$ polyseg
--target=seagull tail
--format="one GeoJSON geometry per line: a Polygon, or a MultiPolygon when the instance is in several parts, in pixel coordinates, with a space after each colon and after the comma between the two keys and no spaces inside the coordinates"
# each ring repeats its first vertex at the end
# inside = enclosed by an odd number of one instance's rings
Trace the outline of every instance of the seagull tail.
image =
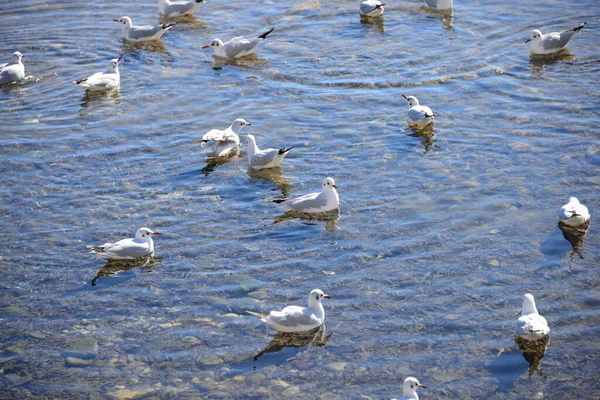
{"type": "Polygon", "coordinates": [[[251,311],[245,311],[249,314],[252,315],[261,319],[266,318],[266,315],[259,313],[251,311]]]}
{"type": "Polygon", "coordinates": [[[161,25],[163,29],[169,30],[170,29],[178,23],[175,22],[173,23],[169,23],[163,24],[161,25]]]}
{"type": "Polygon", "coordinates": [[[572,29],[574,32],[578,32],[582,29],[587,25],[587,22],[584,22],[584,23],[577,27],[572,29]]]}
{"type": "Polygon", "coordinates": [[[206,0],[195,0],[196,3],[201,3],[205,1],[206,0]]]}
{"type": "Polygon", "coordinates": [[[280,204],[287,200],[288,199],[275,199],[271,200],[271,201],[277,204],[280,204]]]}
{"type": "Polygon", "coordinates": [[[86,81],[87,79],[88,78],[84,78],[76,81],[73,81],[74,84],[81,84],[81,83],[86,81]]]}
{"type": "Polygon", "coordinates": [[[90,253],[102,253],[104,250],[105,249],[101,246],[97,246],[89,245],[85,247],[91,250],[90,253]]]}
{"type": "Polygon", "coordinates": [[[268,30],[268,31],[264,33],[257,37],[259,38],[266,39],[268,35],[272,32],[273,32],[274,28],[270,28],[270,30],[268,30]]]}
{"type": "Polygon", "coordinates": [[[292,149],[296,147],[297,146],[292,146],[288,148],[282,148],[280,149],[278,154],[280,155],[284,154],[288,152],[292,149]]]}

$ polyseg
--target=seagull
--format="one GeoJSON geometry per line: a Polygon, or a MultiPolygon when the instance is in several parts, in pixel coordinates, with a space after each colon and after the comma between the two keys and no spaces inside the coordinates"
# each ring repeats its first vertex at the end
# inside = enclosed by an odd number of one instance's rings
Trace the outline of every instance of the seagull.
{"type": "Polygon", "coordinates": [[[152,237],[154,235],[160,234],[160,232],[156,232],[146,227],[141,227],[136,233],[135,238],[124,239],[114,243],[106,243],[100,246],[88,246],[92,251],[90,252],[103,256],[107,256],[111,259],[130,260],[154,255],[154,243],[152,237]]]}
{"type": "Polygon", "coordinates": [[[137,42],[144,41],[159,40],[163,34],[173,27],[175,23],[160,24],[153,26],[149,25],[139,26],[134,26],[130,17],[124,16],[119,19],[112,20],[123,24],[122,30],[123,38],[126,40],[137,42]]]}
{"type": "Polygon", "coordinates": [[[191,14],[201,5],[206,1],[204,0],[173,0],[175,1],[167,0],[158,0],[158,5],[159,13],[167,17],[175,17],[182,16],[187,14],[191,14]]]}
{"type": "Polygon", "coordinates": [[[407,96],[402,93],[402,97],[408,101],[409,105],[409,109],[407,113],[408,119],[409,124],[416,125],[422,127],[432,123],[435,117],[432,111],[429,107],[419,105],[419,102],[417,98],[413,96],[407,96]]]}
{"type": "Polygon", "coordinates": [[[422,1],[428,8],[438,10],[443,10],[452,9],[453,7],[453,0],[422,0],[422,1]]]}
{"type": "Polygon", "coordinates": [[[229,155],[229,153],[238,148],[240,141],[238,135],[243,126],[250,125],[252,124],[241,118],[237,118],[231,125],[231,126],[224,130],[212,129],[203,135],[201,139],[201,143],[202,147],[205,147],[207,142],[212,140],[216,142],[214,149],[217,156],[222,157],[229,155]]]}
{"type": "Polygon", "coordinates": [[[259,149],[256,143],[254,135],[249,134],[247,135],[248,151],[248,161],[249,167],[257,170],[278,167],[288,153],[294,146],[287,148],[276,149],[272,148],[262,149],[264,150],[259,149]]]}
{"type": "Polygon", "coordinates": [[[523,339],[532,340],[537,340],[544,336],[548,335],[550,331],[546,319],[538,313],[535,303],[534,297],[530,294],[525,294],[524,296],[521,315],[518,319],[515,330],[515,334],[523,339]]]}
{"type": "Polygon", "coordinates": [[[425,388],[425,386],[419,383],[417,379],[413,377],[407,377],[404,382],[403,387],[403,396],[399,399],[391,399],[394,400],[417,400],[420,398],[416,392],[417,388],[425,388]]]}
{"type": "Polygon", "coordinates": [[[360,12],[361,16],[372,17],[378,17],[383,16],[385,3],[382,3],[378,0],[366,0],[361,3],[360,8],[360,12]]]}
{"type": "Polygon", "coordinates": [[[271,311],[268,315],[247,311],[250,314],[259,317],[263,322],[281,332],[295,333],[296,332],[306,332],[321,326],[325,320],[325,312],[321,302],[323,298],[332,298],[319,289],[315,289],[310,292],[308,299],[308,307],[292,306],[288,306],[280,311],[271,311]]]}
{"type": "Polygon", "coordinates": [[[531,42],[530,49],[530,55],[539,55],[556,53],[564,49],[577,33],[578,33],[588,24],[585,21],[584,23],[575,28],[567,30],[563,32],[554,32],[543,34],[537,29],[533,30],[529,39],[527,39],[525,43],[531,42]]]}
{"type": "Polygon", "coordinates": [[[24,63],[22,62],[23,54],[16,50],[12,55],[9,63],[0,64],[0,84],[12,83],[20,81],[25,79],[24,63]]]}
{"type": "Polygon", "coordinates": [[[580,226],[586,223],[590,220],[590,215],[587,207],[579,202],[578,198],[574,197],[570,197],[568,203],[562,206],[559,216],[559,222],[563,223],[570,226],[580,226]]]}
{"type": "Polygon", "coordinates": [[[296,198],[288,199],[277,199],[272,201],[278,204],[282,204],[290,209],[308,213],[317,213],[333,211],[339,208],[339,197],[337,191],[336,192],[337,187],[333,178],[328,177],[322,182],[323,190],[319,193],[311,193],[296,198]]]}
{"type": "Polygon", "coordinates": [[[254,53],[259,45],[261,44],[274,29],[273,27],[266,32],[255,38],[249,39],[242,36],[235,37],[224,43],[221,39],[213,39],[210,45],[203,46],[203,49],[213,47],[215,57],[226,58],[240,58],[254,53]]]}
{"type": "Polygon", "coordinates": [[[120,61],[122,60],[122,56],[116,59],[112,59],[105,72],[99,72],[87,77],[74,82],[74,83],[82,86],[91,91],[102,90],[107,90],[120,87],[120,75],[118,66],[120,61]]]}

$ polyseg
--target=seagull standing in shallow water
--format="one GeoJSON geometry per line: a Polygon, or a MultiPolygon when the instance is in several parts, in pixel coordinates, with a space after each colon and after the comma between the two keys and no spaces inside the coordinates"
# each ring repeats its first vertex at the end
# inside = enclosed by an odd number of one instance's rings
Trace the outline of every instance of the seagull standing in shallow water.
{"type": "Polygon", "coordinates": [[[310,292],[308,299],[308,307],[292,306],[288,306],[280,311],[271,311],[269,315],[265,315],[250,311],[246,311],[250,314],[259,317],[265,323],[281,332],[287,332],[292,333],[309,331],[322,325],[325,320],[325,312],[321,302],[323,298],[332,298],[319,289],[315,289],[310,292]]]}
{"type": "Polygon", "coordinates": [[[242,36],[235,37],[224,43],[221,39],[213,39],[210,45],[203,46],[203,49],[213,47],[215,57],[226,58],[238,58],[250,55],[254,53],[258,47],[275,28],[271,28],[271,29],[255,38],[249,39],[242,36]]]}
{"type": "Polygon", "coordinates": [[[419,397],[416,391],[418,387],[419,388],[425,388],[425,386],[419,383],[417,379],[413,377],[407,377],[404,382],[403,387],[403,396],[399,399],[391,399],[394,400],[419,400],[419,397]]]}
{"type": "Polygon", "coordinates": [[[170,29],[176,24],[174,23],[161,24],[153,26],[149,25],[139,26],[134,26],[130,17],[124,16],[119,19],[114,19],[113,21],[123,24],[122,33],[124,39],[135,42],[158,40],[170,29]]]}
{"type": "Polygon", "coordinates": [[[214,150],[217,156],[224,157],[228,155],[239,147],[240,140],[238,134],[243,127],[247,125],[251,125],[251,123],[246,121],[242,118],[238,118],[233,122],[231,126],[224,130],[213,129],[204,134],[201,139],[201,144],[203,148],[208,141],[215,141],[215,145],[214,150]]]}
{"type": "Polygon", "coordinates": [[[257,170],[278,167],[288,153],[294,146],[287,148],[283,148],[279,149],[269,148],[261,150],[258,147],[254,136],[250,134],[247,135],[248,147],[248,161],[249,167],[257,170]]]}
{"type": "Polygon", "coordinates": [[[420,105],[418,99],[413,96],[407,96],[402,93],[402,97],[408,101],[409,109],[407,113],[408,119],[409,124],[415,125],[421,127],[423,127],[432,123],[435,117],[432,111],[429,107],[420,105]]]}
{"type": "Polygon", "coordinates": [[[567,225],[576,227],[582,225],[586,223],[590,220],[590,215],[587,207],[579,202],[578,198],[574,197],[570,197],[569,202],[562,207],[559,216],[559,222],[563,223],[567,225]]]}
{"type": "Polygon", "coordinates": [[[378,0],[366,0],[361,3],[360,8],[360,12],[361,16],[370,17],[378,17],[383,16],[385,3],[382,3],[378,0]]]}
{"type": "Polygon", "coordinates": [[[272,201],[278,204],[282,204],[291,209],[306,213],[320,213],[332,211],[339,208],[339,196],[336,190],[339,187],[337,187],[333,178],[327,177],[322,184],[323,190],[319,193],[312,193],[295,198],[289,199],[277,199],[272,201]]]}
{"type": "Polygon", "coordinates": [[[427,7],[434,10],[445,10],[452,9],[453,7],[453,0],[422,0],[422,1],[425,5],[427,7]]]}
{"type": "Polygon", "coordinates": [[[158,0],[158,5],[159,13],[167,17],[176,17],[188,14],[192,14],[197,8],[205,2],[205,0],[158,0]]]}
{"type": "Polygon", "coordinates": [[[525,294],[523,300],[522,311],[521,315],[518,319],[515,330],[515,334],[520,337],[527,340],[537,340],[544,336],[548,335],[550,331],[546,319],[538,313],[535,303],[534,297],[530,294],[525,294]]]}
{"type": "Polygon", "coordinates": [[[543,34],[537,29],[533,30],[529,39],[527,39],[525,43],[531,42],[530,49],[530,55],[540,55],[556,53],[564,49],[573,38],[576,35],[588,24],[585,22],[578,27],[561,32],[554,32],[543,34]]]}
{"type": "Polygon", "coordinates": [[[0,64],[0,84],[12,83],[24,80],[25,78],[24,64],[22,63],[23,54],[16,50],[12,55],[9,63],[0,64]]]}
{"type": "Polygon", "coordinates": [[[107,90],[120,87],[120,75],[118,66],[120,61],[122,60],[122,56],[116,59],[112,59],[106,71],[93,74],[87,78],[84,78],[74,82],[74,83],[82,86],[91,91],[103,90],[107,90]]]}
{"type": "Polygon", "coordinates": [[[154,235],[160,234],[159,232],[155,232],[145,227],[138,229],[134,238],[123,239],[114,243],[106,243],[100,246],[87,246],[92,250],[91,252],[102,256],[106,256],[111,259],[130,260],[154,255],[154,243],[152,237],[154,235]]]}

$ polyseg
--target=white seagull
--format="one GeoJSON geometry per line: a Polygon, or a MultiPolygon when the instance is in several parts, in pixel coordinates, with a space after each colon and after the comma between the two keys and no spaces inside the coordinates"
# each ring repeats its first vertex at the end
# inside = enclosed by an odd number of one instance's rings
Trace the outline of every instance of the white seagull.
{"type": "Polygon", "coordinates": [[[550,54],[558,52],[565,48],[575,35],[580,32],[587,23],[585,22],[578,27],[561,32],[554,32],[543,34],[537,29],[533,30],[529,39],[527,39],[525,43],[531,42],[530,49],[530,55],[537,55],[550,54]]]}
{"type": "Polygon", "coordinates": [[[515,334],[520,337],[527,340],[537,340],[544,336],[548,335],[550,331],[546,319],[538,313],[535,303],[534,297],[530,294],[525,294],[524,296],[521,316],[518,318],[515,330],[515,334]]]}
{"type": "Polygon", "coordinates": [[[250,134],[247,135],[248,153],[248,161],[249,167],[257,170],[278,167],[289,151],[295,147],[283,148],[279,149],[269,148],[261,150],[257,145],[254,136],[250,134]]]}
{"type": "Polygon", "coordinates": [[[106,243],[100,246],[89,246],[87,247],[93,250],[90,252],[103,256],[107,256],[111,259],[130,260],[154,255],[154,243],[152,237],[154,235],[160,234],[159,232],[155,232],[145,227],[138,229],[134,238],[123,239],[114,243],[106,243]]]}
{"type": "Polygon", "coordinates": [[[307,194],[296,198],[288,199],[277,199],[272,201],[278,204],[282,204],[290,209],[308,213],[319,213],[332,211],[339,208],[339,196],[336,190],[339,187],[337,187],[333,178],[327,177],[322,184],[323,188],[321,192],[307,194]]]}
{"type": "Polygon", "coordinates": [[[203,135],[201,139],[201,143],[202,147],[205,147],[208,141],[215,141],[215,145],[214,150],[217,156],[222,157],[229,155],[233,151],[238,148],[240,141],[238,135],[242,127],[252,124],[241,118],[237,118],[231,125],[231,126],[224,130],[212,129],[203,135]]]}
{"type": "Polygon", "coordinates": [[[266,32],[255,38],[249,39],[242,36],[235,37],[224,43],[221,39],[213,39],[210,45],[203,46],[203,49],[213,47],[215,57],[226,58],[240,58],[254,53],[259,45],[261,44],[274,29],[273,27],[266,32]]]}
{"type": "Polygon", "coordinates": [[[175,17],[182,16],[187,14],[191,14],[201,5],[206,1],[204,0],[173,0],[175,1],[167,0],[158,0],[158,5],[159,13],[167,17],[175,17]]]}
{"type": "Polygon", "coordinates": [[[453,7],[453,0],[422,0],[422,1],[428,8],[436,10],[443,10],[452,9],[453,7]]]}
{"type": "Polygon", "coordinates": [[[419,397],[416,391],[418,387],[419,388],[425,388],[425,386],[419,383],[417,379],[413,377],[407,377],[404,382],[403,387],[403,396],[399,399],[391,399],[394,400],[419,400],[419,397]]]}
{"type": "Polygon", "coordinates": [[[12,55],[9,63],[0,64],[0,84],[12,83],[22,81],[25,77],[24,65],[22,61],[23,54],[16,50],[12,55]]]}
{"type": "Polygon", "coordinates": [[[409,105],[409,109],[407,113],[408,119],[409,124],[416,125],[422,127],[432,123],[435,117],[432,111],[429,107],[419,105],[419,102],[417,98],[413,96],[407,96],[402,93],[402,97],[406,99],[409,105]]]}
{"type": "Polygon", "coordinates": [[[378,17],[383,16],[385,3],[382,3],[378,0],[366,0],[361,3],[360,8],[360,15],[368,17],[378,17]]]}
{"type": "Polygon", "coordinates": [[[570,197],[568,203],[563,206],[560,211],[559,218],[559,222],[563,223],[567,225],[576,227],[582,225],[586,223],[590,220],[590,215],[587,207],[579,202],[578,198],[574,197],[570,197]]]}
{"type": "Polygon", "coordinates": [[[310,292],[308,299],[308,307],[292,306],[288,306],[280,311],[271,311],[268,315],[247,311],[250,314],[259,317],[263,322],[281,332],[304,332],[309,331],[322,325],[325,320],[325,312],[322,303],[322,298],[332,298],[319,289],[315,289],[310,292]]]}
{"type": "Polygon", "coordinates": [[[91,91],[103,90],[107,90],[119,87],[120,83],[119,62],[122,60],[122,56],[116,59],[112,59],[105,72],[99,72],[87,77],[74,82],[74,83],[82,86],[91,91]]]}
{"type": "Polygon", "coordinates": [[[175,25],[175,23],[160,24],[153,26],[149,25],[139,26],[134,26],[130,17],[124,16],[118,19],[114,19],[113,21],[123,24],[122,33],[124,39],[135,42],[146,41],[159,40],[162,36],[165,33],[175,25]]]}

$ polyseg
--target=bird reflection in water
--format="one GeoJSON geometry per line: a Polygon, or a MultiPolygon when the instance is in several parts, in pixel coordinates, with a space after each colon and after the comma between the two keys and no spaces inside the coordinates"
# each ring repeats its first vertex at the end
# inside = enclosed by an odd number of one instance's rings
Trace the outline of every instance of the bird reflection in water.
{"type": "Polygon", "coordinates": [[[575,61],[576,57],[570,54],[569,49],[564,49],[556,53],[548,54],[542,54],[530,55],[530,62],[533,72],[539,72],[544,71],[546,65],[550,65],[558,63],[564,61],[575,61]]]}
{"type": "Polygon", "coordinates": [[[528,380],[536,371],[540,376],[545,377],[540,367],[541,362],[546,352],[549,341],[549,335],[546,335],[536,340],[528,340],[515,335],[515,342],[523,354],[523,356],[529,364],[528,375],[528,380]]]}
{"type": "Polygon", "coordinates": [[[103,101],[112,105],[116,105],[120,102],[121,96],[119,91],[119,87],[110,90],[104,91],[94,91],[86,90],[82,99],[81,100],[81,104],[82,110],[86,109],[94,102],[99,101],[103,101]]]}
{"type": "Polygon", "coordinates": [[[253,66],[258,63],[265,62],[267,61],[261,59],[254,53],[243,57],[235,58],[229,58],[215,57],[211,67],[215,70],[221,70],[226,65],[236,66],[248,69],[254,69],[253,66]]]}
{"type": "Polygon", "coordinates": [[[580,259],[584,259],[582,253],[584,249],[584,242],[585,236],[590,225],[590,220],[582,225],[575,227],[559,222],[558,225],[563,234],[564,238],[571,244],[572,250],[569,257],[570,261],[572,261],[575,253],[577,253],[580,259]]]}
{"type": "Polygon", "coordinates": [[[106,265],[100,269],[90,283],[92,286],[96,286],[97,282],[100,278],[111,276],[123,271],[127,271],[137,267],[146,268],[152,268],[160,263],[161,259],[157,257],[144,257],[134,260],[107,260],[106,265]]]}
{"type": "Polygon", "coordinates": [[[326,335],[326,329],[324,324],[310,331],[297,333],[278,332],[267,346],[253,357],[255,362],[258,358],[267,353],[271,353],[278,352],[288,347],[300,348],[310,345],[317,347],[321,347],[327,344],[332,334],[332,333],[326,335]]]}
{"type": "Polygon", "coordinates": [[[428,152],[431,147],[435,145],[435,140],[433,123],[421,128],[413,125],[409,125],[409,129],[413,132],[409,136],[423,139],[421,142],[424,148],[424,155],[428,152]]]}
{"type": "Polygon", "coordinates": [[[231,152],[227,156],[221,157],[217,156],[213,151],[207,155],[207,161],[206,166],[201,169],[201,172],[206,176],[215,171],[217,167],[218,167],[227,163],[230,161],[237,162],[239,158],[240,151],[238,146],[238,148],[231,152]]]}
{"type": "Polygon", "coordinates": [[[374,17],[360,16],[360,20],[361,24],[366,28],[369,24],[374,26],[378,29],[380,33],[384,33],[384,20],[382,16],[380,17],[374,17]]]}
{"type": "Polygon", "coordinates": [[[159,17],[159,24],[171,23],[175,22],[176,23],[184,23],[189,26],[195,28],[205,27],[207,24],[199,20],[192,14],[186,14],[178,16],[171,17],[167,17],[161,14],[159,17]]]}
{"type": "Polygon", "coordinates": [[[340,218],[340,212],[339,208],[328,212],[318,213],[305,213],[295,210],[291,210],[287,211],[283,214],[274,218],[274,224],[281,222],[286,221],[297,219],[308,220],[303,222],[304,224],[311,225],[316,225],[316,222],[306,222],[309,221],[326,221],[325,228],[328,232],[332,232],[338,230],[337,222],[340,218]]]}
{"type": "Polygon", "coordinates": [[[287,179],[283,176],[283,172],[280,166],[272,168],[257,170],[250,167],[247,172],[248,176],[254,179],[258,179],[265,180],[269,181],[277,185],[279,190],[281,190],[283,199],[290,197],[290,190],[292,186],[287,179]]]}

